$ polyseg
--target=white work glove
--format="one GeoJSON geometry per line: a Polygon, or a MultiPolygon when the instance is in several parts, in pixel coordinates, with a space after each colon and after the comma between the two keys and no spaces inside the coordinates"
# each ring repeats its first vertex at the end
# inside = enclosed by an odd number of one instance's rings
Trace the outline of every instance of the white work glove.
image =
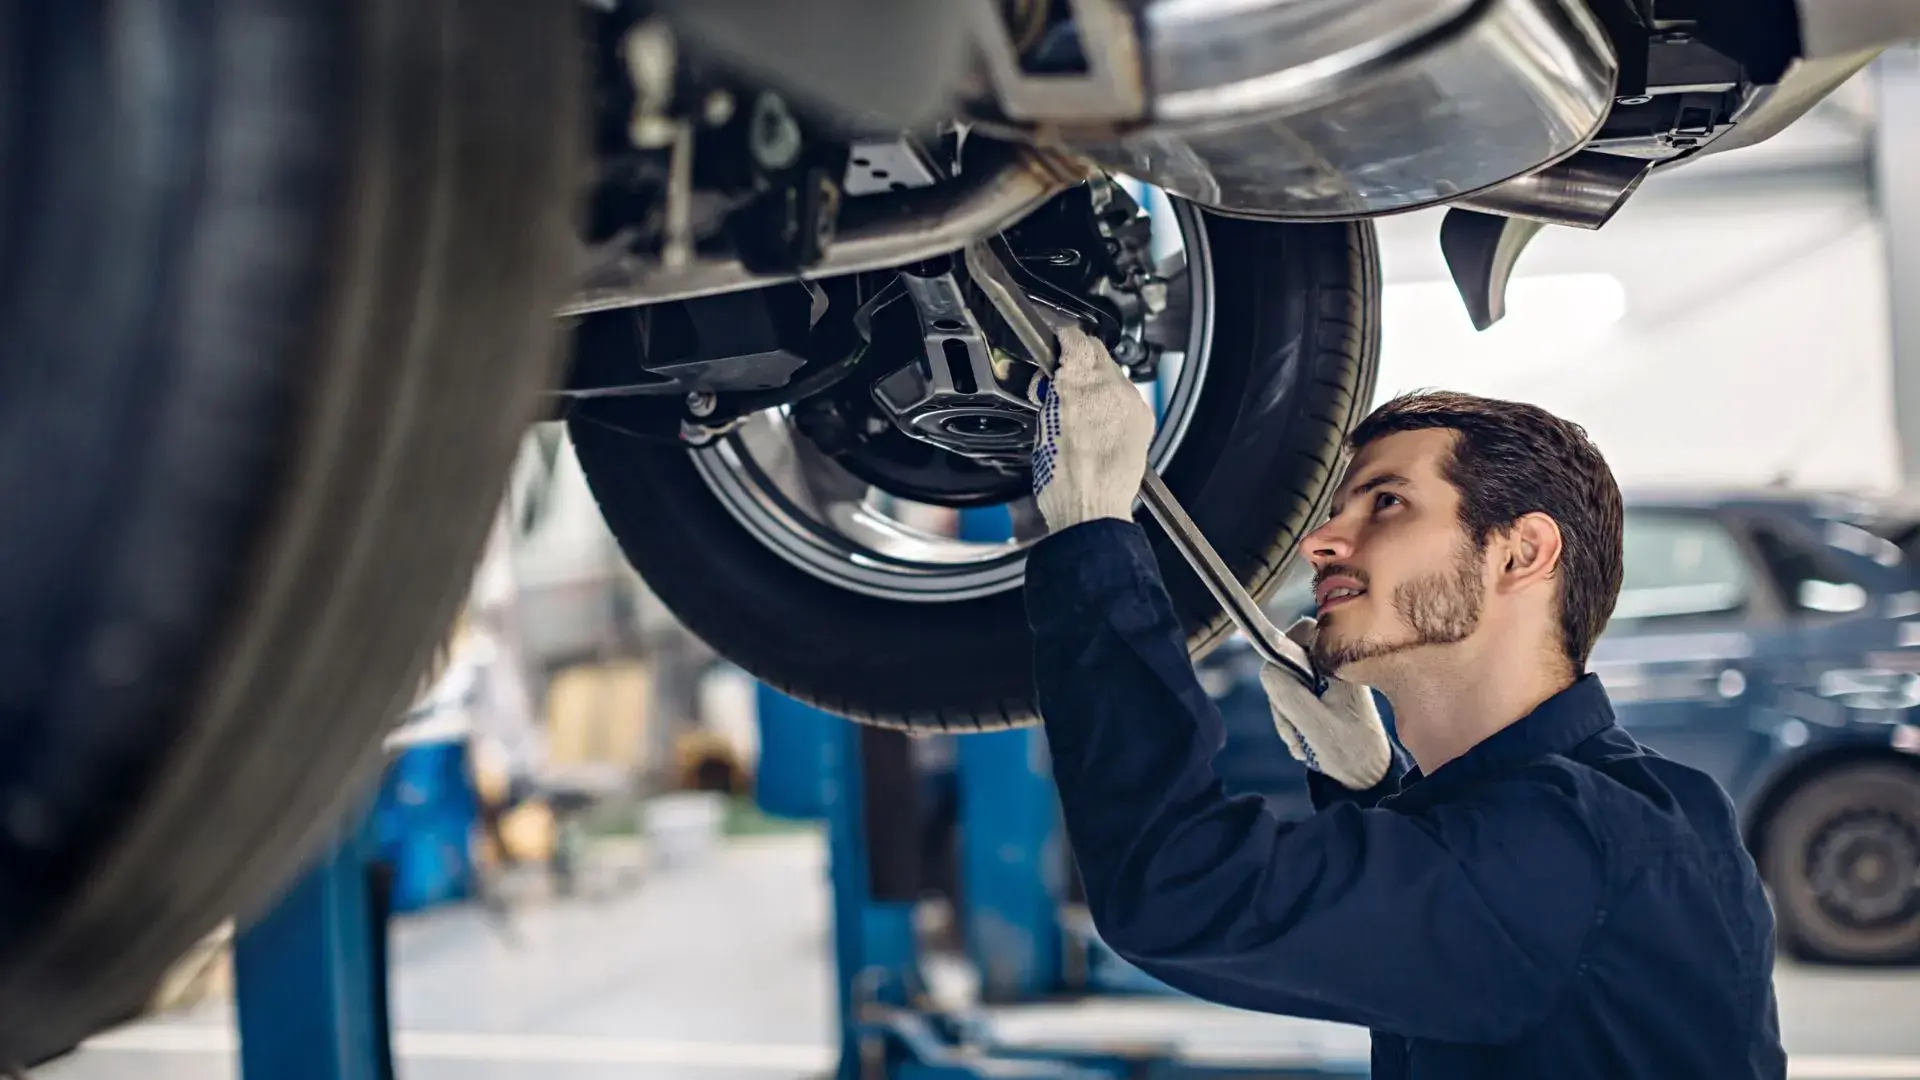
{"type": "Polygon", "coordinates": [[[1036,391],[1041,407],[1041,426],[1032,455],[1033,487],[1039,509],[1050,531],[1057,532],[1084,522],[1105,518],[1129,520],[1147,468],[1147,454],[1156,423],[1151,407],[1099,340],[1074,327],[1059,330],[1060,356],[1052,377],[1039,383],[1036,391]]]}
{"type": "MultiPolygon", "coordinates": [[[[1318,696],[1285,670],[1268,662],[1260,673],[1277,730],[1295,759],[1353,791],[1370,789],[1384,778],[1391,764],[1391,748],[1369,687],[1328,676],[1324,693],[1318,696]]],[[[1286,632],[1286,638],[1299,649],[1287,655],[1304,669],[1313,671],[1309,654],[1318,627],[1314,618],[1300,618],[1286,632]]]]}

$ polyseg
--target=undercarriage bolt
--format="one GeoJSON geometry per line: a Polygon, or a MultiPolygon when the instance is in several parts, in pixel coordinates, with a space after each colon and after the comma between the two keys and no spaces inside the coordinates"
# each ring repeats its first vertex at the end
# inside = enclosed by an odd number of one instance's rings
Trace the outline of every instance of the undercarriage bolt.
{"type": "Polygon", "coordinates": [[[703,418],[712,415],[717,407],[717,398],[711,391],[696,391],[690,393],[686,396],[685,403],[688,412],[694,416],[703,418]]]}
{"type": "Polygon", "coordinates": [[[748,130],[749,149],[756,162],[763,168],[774,171],[786,169],[798,158],[802,147],[802,136],[798,126],[780,97],[771,93],[762,93],[757,97],[748,130]]]}
{"type": "Polygon", "coordinates": [[[1144,351],[1140,342],[1131,338],[1121,338],[1112,351],[1114,358],[1124,364],[1131,364],[1136,362],[1144,356],[1144,351]]]}
{"type": "Polygon", "coordinates": [[[1139,295],[1148,313],[1158,315],[1167,307],[1169,284],[1165,279],[1157,277],[1147,277],[1139,287],[1139,295]]]}

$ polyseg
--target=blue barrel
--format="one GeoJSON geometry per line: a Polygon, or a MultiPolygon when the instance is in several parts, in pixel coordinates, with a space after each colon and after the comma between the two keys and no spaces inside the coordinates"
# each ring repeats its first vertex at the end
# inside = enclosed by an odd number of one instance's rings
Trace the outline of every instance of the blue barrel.
{"type": "Polygon", "coordinates": [[[388,767],[374,811],[374,824],[380,857],[394,869],[392,909],[396,913],[413,912],[472,897],[476,880],[472,844],[479,802],[470,777],[468,743],[463,739],[419,744],[406,748],[388,767]]]}

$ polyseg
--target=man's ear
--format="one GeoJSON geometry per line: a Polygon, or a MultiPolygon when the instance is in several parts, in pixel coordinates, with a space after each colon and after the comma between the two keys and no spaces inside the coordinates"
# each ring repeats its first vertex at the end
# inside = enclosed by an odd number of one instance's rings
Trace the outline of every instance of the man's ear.
{"type": "Polygon", "coordinates": [[[1522,516],[1500,534],[1500,561],[1495,567],[1497,575],[1496,588],[1508,591],[1517,591],[1533,584],[1550,580],[1558,569],[1562,553],[1562,537],[1556,521],[1545,513],[1532,512],[1522,516]]]}

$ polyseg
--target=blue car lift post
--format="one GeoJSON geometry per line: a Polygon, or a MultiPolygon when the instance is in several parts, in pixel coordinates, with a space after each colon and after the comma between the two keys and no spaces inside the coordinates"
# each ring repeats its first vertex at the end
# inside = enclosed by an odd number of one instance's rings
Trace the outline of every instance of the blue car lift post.
{"type": "Polygon", "coordinates": [[[446,742],[444,730],[425,723],[389,738],[382,784],[344,824],[323,852],[264,914],[239,926],[232,949],[241,1077],[281,1080],[395,1080],[389,1009],[389,923],[397,900],[416,905],[451,899],[471,891],[471,867],[461,862],[449,876],[444,865],[408,870],[407,848],[425,843],[434,849],[438,865],[476,814],[460,742],[446,742]]]}
{"type": "Polygon", "coordinates": [[[388,1010],[387,903],[388,882],[378,857],[377,839],[370,816],[356,820],[332,848],[299,879],[263,917],[242,928],[234,943],[233,960],[241,1077],[280,1080],[394,1080],[388,1010]]]}

